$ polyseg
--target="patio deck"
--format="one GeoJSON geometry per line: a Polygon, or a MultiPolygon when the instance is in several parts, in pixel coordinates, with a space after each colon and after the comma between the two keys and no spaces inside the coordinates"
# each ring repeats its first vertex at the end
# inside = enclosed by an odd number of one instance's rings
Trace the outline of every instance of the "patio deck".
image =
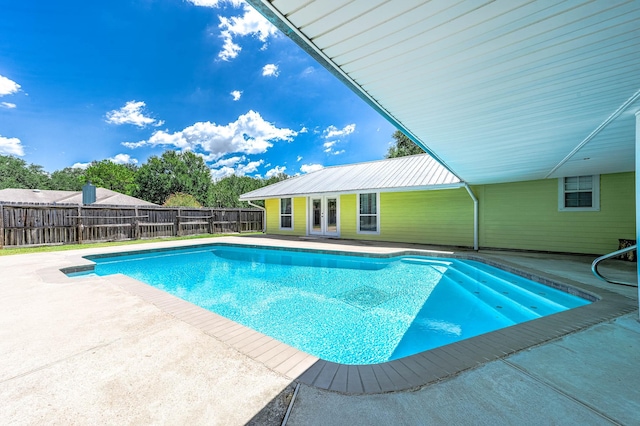
{"type": "MultiPolygon", "coordinates": [[[[416,362],[404,362],[386,367],[382,376],[326,363],[124,276],[68,279],[58,268],[83,264],[82,256],[90,254],[205,243],[205,240],[157,243],[146,245],[0,257],[0,357],[4,366],[0,371],[0,418],[17,423],[59,422],[200,423],[213,424],[280,423],[295,384],[301,384],[287,424],[389,424],[442,423],[545,423],[633,423],[639,421],[640,393],[632,384],[640,381],[640,372],[632,368],[640,362],[640,325],[637,321],[637,308],[637,289],[605,285],[591,275],[584,256],[557,256],[504,252],[480,252],[483,257],[525,270],[537,270],[550,279],[566,281],[602,296],[601,302],[554,316],[543,325],[540,320],[471,340],[456,348],[428,351],[416,362]]],[[[414,245],[385,245],[325,240],[272,239],[264,237],[227,237],[209,241],[387,253],[399,249],[431,249],[414,245]]],[[[633,275],[635,264],[616,261],[604,271],[633,275]]]]}

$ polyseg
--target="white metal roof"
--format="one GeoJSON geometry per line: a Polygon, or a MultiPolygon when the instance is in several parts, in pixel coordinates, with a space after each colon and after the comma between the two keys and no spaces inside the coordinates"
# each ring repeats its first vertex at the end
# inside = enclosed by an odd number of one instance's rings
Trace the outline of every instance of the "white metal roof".
{"type": "Polygon", "coordinates": [[[369,190],[375,191],[434,189],[442,189],[462,186],[459,179],[427,154],[339,166],[328,167],[308,174],[302,175],[241,195],[240,200],[254,200],[283,197],[327,193],[349,193],[369,190]]]}
{"type": "Polygon", "coordinates": [[[640,105],[640,1],[606,0],[582,1],[530,0],[465,1],[431,0],[247,0],[319,61],[466,182],[476,184],[538,179],[579,174],[611,173],[634,170],[634,115],[640,105]]]}

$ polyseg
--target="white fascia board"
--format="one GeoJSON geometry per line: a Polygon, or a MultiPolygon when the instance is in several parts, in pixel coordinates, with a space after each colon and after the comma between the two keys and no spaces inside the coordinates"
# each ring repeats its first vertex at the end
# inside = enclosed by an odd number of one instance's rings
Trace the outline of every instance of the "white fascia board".
{"type": "Polygon", "coordinates": [[[464,182],[447,184],[406,187],[380,188],[365,188],[342,191],[332,191],[307,193],[274,194],[269,196],[251,197],[240,197],[240,201],[251,201],[275,198],[304,197],[323,195],[340,195],[355,194],[367,192],[404,192],[423,191],[442,190],[463,188],[465,186],[464,182]]]}

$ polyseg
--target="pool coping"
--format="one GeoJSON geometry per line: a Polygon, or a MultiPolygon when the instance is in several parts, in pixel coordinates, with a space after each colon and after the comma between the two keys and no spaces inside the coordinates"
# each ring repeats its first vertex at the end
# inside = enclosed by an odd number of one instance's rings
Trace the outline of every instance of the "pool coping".
{"type": "Polygon", "coordinates": [[[217,246],[228,246],[297,251],[385,258],[407,255],[416,255],[475,260],[588,299],[590,304],[497,330],[399,359],[372,365],[346,365],[323,360],[156,288],[120,274],[102,277],[180,320],[193,326],[289,379],[317,388],[345,394],[374,394],[412,390],[445,380],[489,362],[500,359],[631,312],[637,309],[636,301],[614,292],[543,272],[534,270],[502,260],[498,261],[475,252],[441,252],[434,250],[391,248],[385,253],[367,251],[367,247],[360,247],[362,251],[315,249],[306,247],[272,246],[267,244],[214,242],[202,244],[188,244],[164,248],[122,251],[115,253],[102,253],[76,258],[73,266],[38,271],[46,281],[67,282],[71,280],[82,280],[82,277],[69,278],[63,273],[86,271],[93,269],[92,258],[217,246]]]}

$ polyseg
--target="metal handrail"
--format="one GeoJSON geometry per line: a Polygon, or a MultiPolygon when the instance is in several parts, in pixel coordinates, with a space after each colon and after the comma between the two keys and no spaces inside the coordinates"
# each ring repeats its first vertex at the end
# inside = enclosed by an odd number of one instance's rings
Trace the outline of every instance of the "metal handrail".
{"type": "Polygon", "coordinates": [[[592,272],[599,278],[609,283],[619,285],[629,286],[633,287],[637,287],[637,283],[630,283],[621,281],[617,281],[609,279],[605,277],[598,271],[598,267],[601,262],[605,260],[619,256],[631,251],[637,250],[637,245],[633,245],[613,252],[599,257],[594,260],[591,267],[592,272]]]}

